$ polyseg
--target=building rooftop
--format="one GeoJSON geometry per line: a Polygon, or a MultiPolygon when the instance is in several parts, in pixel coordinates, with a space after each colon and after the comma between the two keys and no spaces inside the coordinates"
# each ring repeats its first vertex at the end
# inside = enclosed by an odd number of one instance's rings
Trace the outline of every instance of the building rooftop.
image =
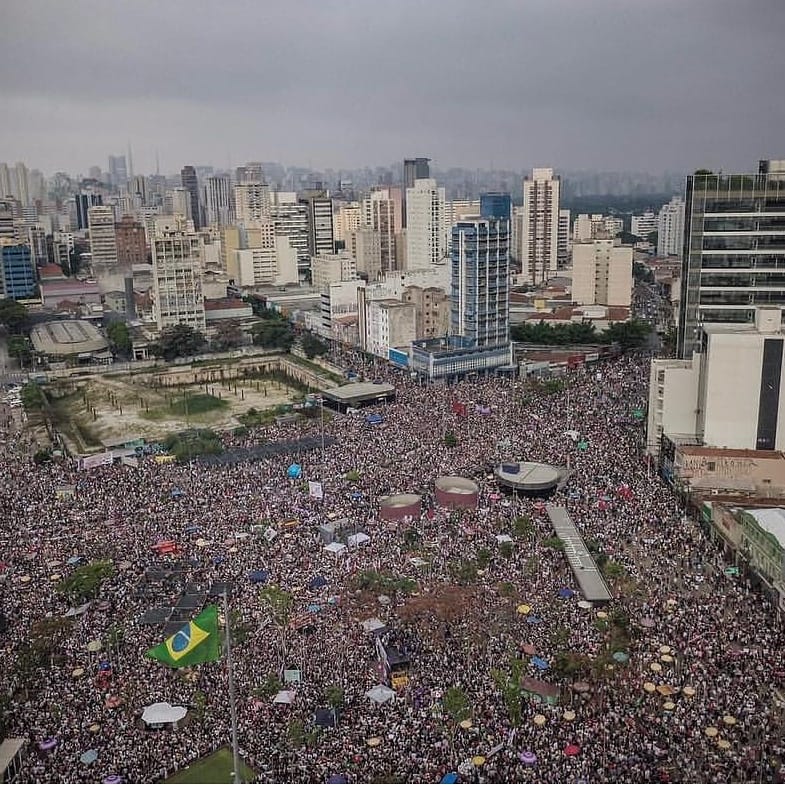
{"type": "Polygon", "coordinates": [[[36,351],[47,355],[58,356],[89,354],[105,351],[108,347],[108,343],[95,326],[86,320],[62,320],[35,325],[30,334],[31,341],[36,351]]]}
{"type": "Polygon", "coordinates": [[[745,510],[746,513],[753,517],[762,528],[774,536],[777,540],[781,547],[785,548],[785,510],[781,506],[776,508],[750,509],[745,510]]]}
{"type": "Polygon", "coordinates": [[[213,310],[238,309],[245,309],[249,307],[249,304],[240,299],[228,298],[222,298],[220,299],[205,299],[204,306],[206,311],[213,310]]]}

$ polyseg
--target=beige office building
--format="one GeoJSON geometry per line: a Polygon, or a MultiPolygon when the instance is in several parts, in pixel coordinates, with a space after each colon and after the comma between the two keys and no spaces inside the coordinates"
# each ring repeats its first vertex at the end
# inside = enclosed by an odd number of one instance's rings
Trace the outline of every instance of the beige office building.
{"type": "Polygon", "coordinates": [[[596,239],[591,241],[574,243],[572,251],[572,302],[582,305],[630,306],[633,283],[632,269],[633,249],[628,246],[622,246],[618,240],[604,239],[596,239]]]}

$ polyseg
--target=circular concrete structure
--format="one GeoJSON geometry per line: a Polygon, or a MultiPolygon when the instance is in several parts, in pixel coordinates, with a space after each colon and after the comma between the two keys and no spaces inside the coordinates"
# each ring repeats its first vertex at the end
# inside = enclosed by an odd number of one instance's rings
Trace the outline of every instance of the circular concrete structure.
{"type": "Polygon", "coordinates": [[[385,520],[392,521],[398,521],[402,520],[408,516],[414,519],[419,519],[422,511],[422,500],[421,496],[413,494],[398,494],[384,497],[380,501],[380,517],[385,520]]]}
{"type": "Polygon", "coordinates": [[[438,504],[445,507],[475,509],[478,505],[479,487],[473,480],[459,476],[441,476],[435,480],[435,496],[438,504]]]}
{"type": "Polygon", "coordinates": [[[555,489],[561,479],[562,475],[559,469],[547,464],[531,462],[505,462],[496,467],[494,474],[499,484],[503,486],[524,494],[534,496],[542,496],[547,495],[555,489]]]}

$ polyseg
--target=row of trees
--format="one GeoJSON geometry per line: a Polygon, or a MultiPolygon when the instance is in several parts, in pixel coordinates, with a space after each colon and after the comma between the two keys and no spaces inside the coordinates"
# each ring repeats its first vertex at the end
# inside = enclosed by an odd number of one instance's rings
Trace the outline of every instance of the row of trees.
{"type": "Polygon", "coordinates": [[[542,320],[535,324],[525,323],[512,326],[510,332],[513,340],[522,342],[549,345],[604,344],[618,343],[625,350],[641,347],[645,345],[651,332],[651,326],[641,320],[634,320],[627,322],[614,322],[605,332],[598,332],[595,325],[583,323],[549,324],[542,320]]]}

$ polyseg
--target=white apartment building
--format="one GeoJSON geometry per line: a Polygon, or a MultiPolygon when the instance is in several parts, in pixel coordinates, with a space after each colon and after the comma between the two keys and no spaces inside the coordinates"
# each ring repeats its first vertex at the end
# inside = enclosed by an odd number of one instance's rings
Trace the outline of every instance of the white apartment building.
{"type": "Polygon", "coordinates": [[[659,256],[681,256],[684,233],[685,205],[684,200],[675,195],[670,202],[661,208],[658,218],[658,235],[657,252],[659,256]]]}
{"type": "Polygon", "coordinates": [[[414,304],[391,299],[370,301],[367,305],[367,350],[378,356],[386,359],[389,355],[389,348],[408,347],[416,337],[416,308],[414,304]]]}
{"type": "Polygon", "coordinates": [[[338,281],[325,285],[320,294],[320,323],[319,332],[324,336],[332,339],[337,337],[333,328],[335,319],[349,317],[359,317],[358,313],[361,294],[364,292],[365,282],[361,280],[350,280],[346,281],[338,281]]]}
{"type": "Polygon", "coordinates": [[[266,220],[271,216],[271,203],[269,187],[265,182],[245,182],[234,186],[235,218],[238,223],[248,224],[255,221],[266,220]]]}
{"type": "Polygon", "coordinates": [[[531,175],[525,178],[523,184],[523,222],[520,230],[522,278],[524,283],[535,285],[543,285],[558,273],[558,256],[560,181],[551,168],[534,168],[531,175]]]}
{"type": "Polygon", "coordinates": [[[233,223],[233,216],[230,178],[226,176],[212,176],[205,179],[203,200],[205,216],[207,225],[223,226],[233,223]]]}
{"type": "Polygon", "coordinates": [[[414,187],[406,189],[406,264],[408,269],[418,269],[447,263],[447,233],[445,199],[445,189],[437,186],[435,179],[415,180],[414,187]]]}
{"type": "Polygon", "coordinates": [[[647,211],[638,216],[633,215],[631,219],[631,233],[643,240],[646,240],[649,234],[653,232],[657,232],[659,223],[657,215],[651,211],[647,211]]]}
{"type": "Polygon", "coordinates": [[[187,324],[198,330],[204,330],[206,322],[202,284],[202,255],[203,241],[198,235],[173,232],[165,235],[155,237],[152,243],[153,275],[153,311],[159,329],[180,324],[187,324]]]}
{"type": "Polygon", "coordinates": [[[581,305],[597,305],[630,307],[633,282],[632,270],[633,264],[633,249],[628,246],[622,246],[619,240],[603,239],[596,239],[591,241],[573,243],[572,252],[572,301],[581,305]]]}
{"type": "Polygon", "coordinates": [[[660,359],[651,361],[647,446],[649,453],[658,454],[663,434],[674,442],[732,449],[781,451],[785,449],[785,408],[781,404],[785,399],[785,376],[782,372],[785,337],[782,331],[780,308],[776,307],[756,308],[754,324],[713,323],[701,325],[698,349],[689,360],[660,359]]]}
{"type": "Polygon", "coordinates": [[[91,266],[93,275],[97,280],[102,293],[114,290],[122,290],[124,285],[123,281],[124,275],[118,268],[118,255],[114,212],[111,207],[101,206],[93,206],[88,209],[88,220],[91,255],[91,266]]]}
{"type": "Polygon", "coordinates": [[[272,245],[259,246],[231,251],[227,267],[230,279],[240,288],[252,288],[270,285],[279,286],[298,282],[297,251],[290,246],[288,238],[281,236],[274,236],[272,245]]]}

